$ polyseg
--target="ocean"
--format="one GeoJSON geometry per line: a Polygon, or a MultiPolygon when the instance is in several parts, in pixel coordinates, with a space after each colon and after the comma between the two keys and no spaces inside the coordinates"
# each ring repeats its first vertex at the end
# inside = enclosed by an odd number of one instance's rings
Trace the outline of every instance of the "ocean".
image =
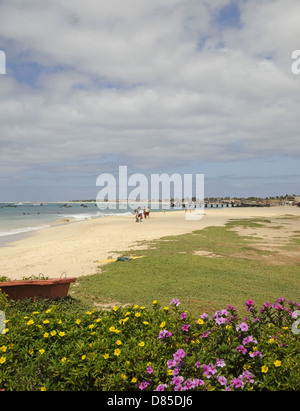
{"type": "MultiPolygon", "coordinates": [[[[23,236],[37,230],[48,227],[56,223],[60,225],[65,218],[71,221],[80,221],[106,217],[106,216],[130,214],[134,215],[133,206],[122,210],[117,203],[117,209],[111,209],[107,207],[101,211],[94,202],[86,203],[75,202],[69,203],[26,203],[0,203],[0,245],[10,241],[14,241],[17,237],[23,236]]],[[[151,212],[160,211],[164,208],[168,208],[172,211],[174,209],[168,207],[168,204],[161,203],[158,208],[157,204],[150,207],[151,212]]],[[[139,203],[139,207],[144,207],[144,203],[139,203]]]]}
{"type": "Polygon", "coordinates": [[[4,203],[0,203],[0,237],[4,237],[16,235],[24,233],[29,233],[36,230],[49,227],[49,226],[60,222],[64,219],[68,219],[71,221],[79,221],[119,214],[133,214],[133,210],[109,210],[111,209],[100,210],[95,203],[79,203],[74,203],[4,203]]]}

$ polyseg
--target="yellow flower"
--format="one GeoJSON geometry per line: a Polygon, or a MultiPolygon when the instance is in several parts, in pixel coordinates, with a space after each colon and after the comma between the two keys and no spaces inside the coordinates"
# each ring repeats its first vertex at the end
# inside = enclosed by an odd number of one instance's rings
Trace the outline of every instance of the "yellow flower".
{"type": "Polygon", "coordinates": [[[65,336],[65,332],[59,332],[59,336],[62,336],[60,337],[65,336]]]}
{"type": "Polygon", "coordinates": [[[132,383],[136,383],[137,382],[137,378],[133,377],[131,381],[132,383]]]}
{"type": "Polygon", "coordinates": [[[141,341],[138,345],[142,347],[146,346],[145,345],[145,342],[141,341]]]}
{"type": "Polygon", "coordinates": [[[155,305],[159,302],[156,300],[154,300],[153,303],[155,305]]]}
{"type": "Polygon", "coordinates": [[[121,350],[119,349],[115,349],[114,351],[114,355],[117,356],[119,356],[121,352],[121,350]]]}
{"type": "Polygon", "coordinates": [[[82,358],[83,361],[86,357],[86,355],[82,355],[81,359],[82,358]]]}
{"type": "Polygon", "coordinates": [[[64,357],[61,359],[61,363],[62,361],[63,363],[66,361],[66,357],[64,357]]]}
{"type": "Polygon", "coordinates": [[[49,320],[45,320],[44,319],[43,324],[48,324],[49,322],[49,320]]]}
{"type": "Polygon", "coordinates": [[[274,362],[275,367],[276,366],[277,367],[281,366],[281,361],[277,360],[274,362]]]}
{"type": "Polygon", "coordinates": [[[107,353],[103,355],[104,360],[105,359],[108,359],[109,357],[109,353],[108,355],[107,353]]]}
{"type": "Polygon", "coordinates": [[[47,308],[46,313],[51,313],[52,309],[50,309],[52,308],[48,309],[47,308]]]}
{"type": "Polygon", "coordinates": [[[0,360],[0,364],[2,364],[6,362],[6,357],[1,357],[0,360]]]}
{"type": "Polygon", "coordinates": [[[44,338],[48,338],[49,337],[49,333],[45,333],[44,336],[44,338]]]}
{"type": "Polygon", "coordinates": [[[134,304],[133,309],[135,309],[139,308],[139,305],[135,305],[134,304]]]}
{"type": "Polygon", "coordinates": [[[115,327],[113,326],[112,325],[109,329],[110,332],[114,332],[115,331],[115,327]]]}
{"type": "Polygon", "coordinates": [[[52,330],[50,334],[52,335],[50,336],[52,336],[56,335],[56,331],[54,330],[52,330]]]}
{"type": "Polygon", "coordinates": [[[135,317],[140,317],[141,315],[139,312],[135,314],[135,317]]]}
{"type": "Polygon", "coordinates": [[[144,310],[146,307],[144,306],[139,308],[142,309],[140,310],[144,310]]]}
{"type": "Polygon", "coordinates": [[[128,316],[132,313],[128,312],[126,312],[125,316],[127,317],[128,316]]]}
{"type": "Polygon", "coordinates": [[[95,327],[94,323],[93,325],[92,323],[91,326],[90,324],[88,328],[91,329],[95,327]]]}
{"type": "Polygon", "coordinates": [[[4,352],[6,352],[7,347],[4,345],[1,347],[1,350],[4,352]]]}
{"type": "Polygon", "coordinates": [[[164,320],[160,325],[161,328],[165,327],[166,323],[164,320]]]}
{"type": "Polygon", "coordinates": [[[119,340],[117,340],[116,343],[117,345],[121,345],[123,343],[119,340]]]}
{"type": "Polygon", "coordinates": [[[58,324],[62,324],[62,321],[60,320],[59,319],[58,324]]]}
{"type": "Polygon", "coordinates": [[[171,369],[169,369],[167,373],[169,375],[173,375],[173,370],[171,369]]]}
{"type": "Polygon", "coordinates": [[[101,322],[102,320],[103,319],[100,318],[96,319],[96,322],[101,322]]]}
{"type": "Polygon", "coordinates": [[[204,324],[204,322],[200,317],[197,321],[198,324],[200,325],[204,324]]]}
{"type": "Polygon", "coordinates": [[[80,318],[79,320],[78,318],[76,321],[76,324],[80,324],[81,322],[80,318]]]}
{"type": "Polygon", "coordinates": [[[41,391],[46,391],[46,387],[44,386],[42,386],[41,389],[41,391]]]}
{"type": "Polygon", "coordinates": [[[89,311],[86,312],[87,315],[91,315],[93,313],[89,311]]]}
{"type": "Polygon", "coordinates": [[[29,352],[30,356],[31,355],[34,353],[33,349],[30,349],[29,352]]]}
{"type": "Polygon", "coordinates": [[[146,321],[143,321],[144,326],[145,325],[148,325],[150,323],[146,321]]]}
{"type": "Polygon", "coordinates": [[[269,341],[267,342],[272,343],[275,341],[272,337],[270,340],[269,338],[269,341]]]}
{"type": "Polygon", "coordinates": [[[119,307],[118,306],[114,306],[113,309],[113,311],[117,311],[119,307]]]}
{"type": "Polygon", "coordinates": [[[261,367],[261,371],[264,373],[267,373],[268,369],[269,368],[265,365],[261,367]]]}
{"type": "Polygon", "coordinates": [[[34,311],[33,314],[39,314],[39,312],[38,311],[34,311]]]}
{"type": "Polygon", "coordinates": [[[39,351],[41,355],[44,354],[45,350],[44,349],[40,349],[39,351]]]}
{"type": "Polygon", "coordinates": [[[29,320],[27,323],[27,325],[31,325],[35,323],[34,322],[33,320],[29,320]]]}
{"type": "Polygon", "coordinates": [[[121,374],[121,378],[124,380],[128,378],[127,377],[125,374],[121,374]]]}
{"type": "Polygon", "coordinates": [[[164,308],[163,306],[163,310],[167,311],[168,309],[169,311],[169,307],[165,306],[164,308]]]}

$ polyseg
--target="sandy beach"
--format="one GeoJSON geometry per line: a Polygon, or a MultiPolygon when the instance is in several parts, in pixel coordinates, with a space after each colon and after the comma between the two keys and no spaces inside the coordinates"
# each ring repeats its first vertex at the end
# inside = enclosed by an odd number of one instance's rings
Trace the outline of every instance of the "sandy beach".
{"type": "MultiPolygon", "coordinates": [[[[67,223],[53,226],[36,231],[29,236],[8,244],[0,249],[1,268],[0,276],[6,276],[12,279],[18,279],[26,276],[43,274],[49,277],[58,277],[65,272],[68,277],[96,274],[98,265],[97,261],[111,257],[115,257],[119,255],[118,251],[140,247],[144,247],[144,242],[170,235],[176,235],[190,232],[210,226],[220,226],[225,224],[228,219],[236,219],[256,217],[273,218],[279,218],[284,219],[284,215],[288,214],[300,217],[300,207],[282,206],[280,207],[258,208],[227,208],[205,209],[203,218],[197,221],[186,220],[184,211],[172,211],[164,213],[160,212],[151,213],[151,218],[145,220],[141,223],[136,223],[134,216],[117,216],[101,218],[85,221],[67,223]]],[[[295,231],[299,225],[299,218],[295,224],[290,226],[295,231]]]]}

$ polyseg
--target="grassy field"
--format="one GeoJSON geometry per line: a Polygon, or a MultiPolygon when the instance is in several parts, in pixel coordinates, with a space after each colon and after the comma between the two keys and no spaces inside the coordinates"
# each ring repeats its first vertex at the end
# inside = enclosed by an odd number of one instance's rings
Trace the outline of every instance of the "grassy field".
{"type": "MultiPolygon", "coordinates": [[[[205,311],[210,314],[231,304],[241,308],[246,300],[250,298],[258,304],[268,301],[273,302],[279,297],[299,301],[300,262],[276,264],[276,252],[267,250],[257,244],[259,237],[238,235],[236,228],[251,228],[259,234],[259,229],[270,225],[271,221],[263,219],[250,219],[248,220],[232,220],[223,227],[211,227],[188,234],[169,237],[147,243],[147,249],[135,250],[131,252],[113,251],[125,256],[143,255],[147,257],[124,262],[115,262],[102,266],[97,274],[78,278],[77,284],[71,287],[71,296],[80,300],[88,307],[103,309],[107,305],[122,304],[137,304],[146,306],[157,300],[166,305],[174,298],[180,299],[183,308],[196,315],[205,311]]],[[[280,247],[299,252],[299,233],[293,231],[289,242],[280,247]]],[[[273,227],[278,230],[282,226],[275,221],[273,227]]]]}

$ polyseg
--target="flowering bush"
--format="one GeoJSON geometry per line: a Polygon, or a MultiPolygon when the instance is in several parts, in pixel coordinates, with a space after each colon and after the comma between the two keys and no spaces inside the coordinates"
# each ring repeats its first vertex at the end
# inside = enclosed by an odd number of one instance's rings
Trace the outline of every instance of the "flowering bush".
{"type": "Polygon", "coordinates": [[[205,313],[194,319],[189,313],[181,309],[179,299],[173,299],[169,305],[164,307],[156,300],[149,309],[136,305],[124,308],[116,306],[110,311],[104,312],[93,310],[80,315],[62,309],[57,305],[25,313],[13,311],[6,316],[6,331],[0,337],[0,387],[9,390],[146,390],[154,391],[201,390],[300,390],[299,357],[299,336],[291,330],[299,305],[280,298],[273,304],[265,303],[259,310],[252,300],[247,300],[245,316],[239,317],[235,307],[229,306],[210,316],[205,313]]]}

